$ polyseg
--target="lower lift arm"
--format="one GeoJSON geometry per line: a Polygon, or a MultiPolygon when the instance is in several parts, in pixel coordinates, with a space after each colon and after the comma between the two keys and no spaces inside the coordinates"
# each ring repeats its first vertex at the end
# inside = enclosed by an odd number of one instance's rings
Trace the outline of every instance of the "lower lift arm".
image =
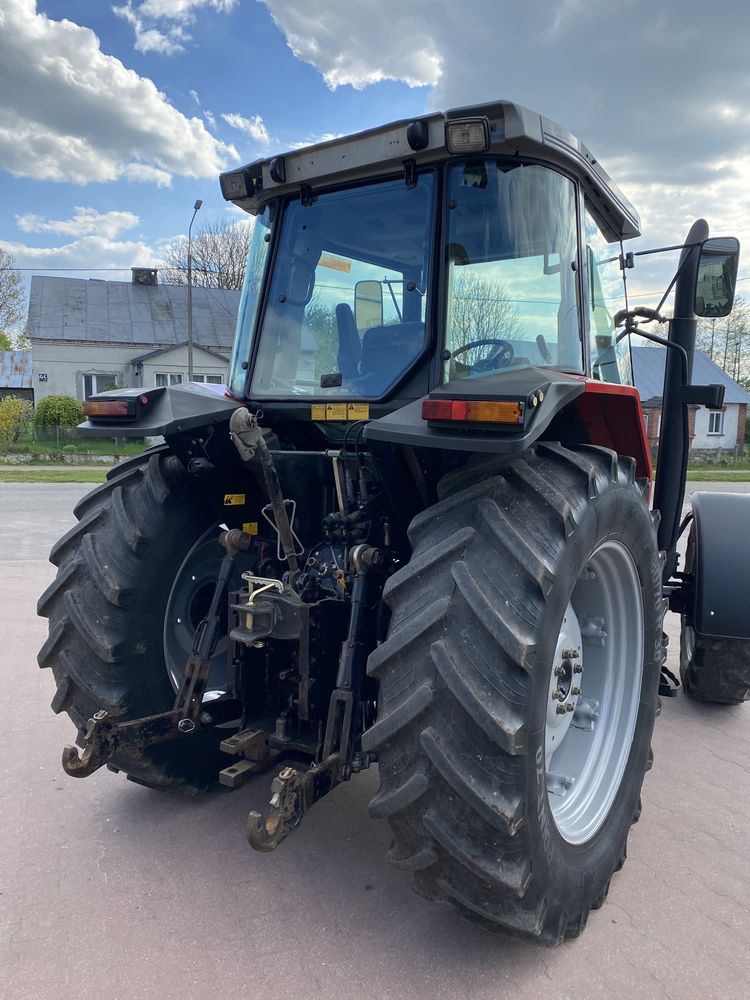
{"type": "Polygon", "coordinates": [[[197,628],[182,683],[171,710],[138,719],[119,722],[111,719],[106,711],[97,711],[89,722],[82,753],[74,746],[66,746],[63,751],[62,766],[67,774],[77,777],[86,777],[110,761],[118,751],[131,751],[192,733],[200,723],[202,700],[210,670],[210,659],[219,636],[221,600],[226,590],[232,573],[234,558],[239,552],[248,550],[253,541],[253,537],[237,529],[221,532],[219,542],[227,549],[218,574],[210,607],[206,617],[197,628]]]}

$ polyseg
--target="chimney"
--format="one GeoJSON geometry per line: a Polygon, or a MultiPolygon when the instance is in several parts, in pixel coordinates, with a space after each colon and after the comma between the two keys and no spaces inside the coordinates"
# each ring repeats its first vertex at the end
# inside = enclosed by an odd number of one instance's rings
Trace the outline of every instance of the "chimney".
{"type": "Polygon", "coordinates": [[[158,273],[156,268],[133,267],[131,270],[133,284],[142,285],[149,285],[154,286],[158,284],[158,273]]]}

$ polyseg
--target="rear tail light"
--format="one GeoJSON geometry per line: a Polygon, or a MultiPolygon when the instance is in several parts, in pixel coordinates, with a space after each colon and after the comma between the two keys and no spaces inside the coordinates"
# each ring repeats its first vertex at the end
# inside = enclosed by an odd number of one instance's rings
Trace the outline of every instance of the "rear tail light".
{"type": "Polygon", "coordinates": [[[90,400],[83,403],[83,409],[84,415],[88,417],[115,416],[128,416],[130,412],[127,400],[114,400],[100,401],[90,400]]]}
{"type": "Polygon", "coordinates": [[[426,421],[492,423],[518,425],[523,422],[524,404],[516,401],[457,400],[428,399],[422,402],[422,418],[426,421]]]}

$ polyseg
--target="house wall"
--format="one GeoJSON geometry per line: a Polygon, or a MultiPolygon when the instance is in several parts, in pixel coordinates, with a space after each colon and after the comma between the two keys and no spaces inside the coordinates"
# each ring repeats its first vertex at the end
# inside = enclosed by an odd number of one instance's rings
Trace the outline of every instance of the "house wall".
{"type": "Polygon", "coordinates": [[[128,386],[133,385],[130,358],[144,352],[144,348],[136,348],[132,345],[122,346],[110,345],[106,346],[94,343],[48,342],[34,340],[32,346],[32,371],[35,402],[49,395],[69,395],[83,400],[83,373],[114,374],[119,385],[128,386]]]}
{"type": "MultiPolygon", "coordinates": [[[[157,372],[180,372],[187,381],[187,347],[178,347],[143,363],[140,378],[135,372],[132,359],[148,352],[149,347],[141,345],[103,345],[94,343],[48,342],[33,340],[32,371],[35,402],[48,395],[68,395],[84,400],[84,374],[114,374],[118,386],[154,386],[157,372]]],[[[195,346],[193,369],[196,374],[219,375],[226,381],[229,364],[195,346]]]]}
{"type": "MultiPolygon", "coordinates": [[[[165,373],[169,372],[182,373],[183,381],[187,381],[187,347],[180,347],[145,362],[142,367],[142,380],[139,384],[146,386],[155,385],[155,375],[160,372],[165,373]]],[[[228,375],[228,363],[224,362],[199,348],[194,346],[193,355],[193,374],[218,375],[222,376],[222,381],[226,382],[228,375]]]]}
{"type": "Polygon", "coordinates": [[[704,407],[699,407],[696,412],[695,419],[695,432],[692,444],[693,450],[729,450],[733,451],[737,444],[738,434],[739,404],[727,404],[724,409],[724,415],[723,434],[708,434],[710,411],[704,407]]]}

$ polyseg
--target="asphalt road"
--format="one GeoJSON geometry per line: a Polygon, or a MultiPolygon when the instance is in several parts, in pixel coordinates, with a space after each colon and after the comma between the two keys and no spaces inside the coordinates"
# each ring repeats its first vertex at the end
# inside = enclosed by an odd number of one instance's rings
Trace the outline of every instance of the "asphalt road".
{"type": "MultiPolygon", "coordinates": [[[[60,768],[60,748],[74,737],[70,721],[49,711],[54,680],[36,667],[35,655],[46,634],[46,623],[35,617],[35,600],[53,576],[45,557],[52,542],[74,522],[69,510],[87,487],[72,485],[0,485],[0,659],[5,696],[0,791],[0,996],[5,1000],[68,1000],[104,996],[118,1000],[237,997],[282,1000],[377,998],[587,1000],[594,997],[747,1000],[750,945],[750,707],[697,706],[683,696],[666,701],[654,735],[655,766],[645,780],[643,813],[630,838],[628,862],[614,879],[607,904],[592,916],[582,938],[554,950],[487,933],[461,921],[452,910],[427,903],[411,892],[408,876],[383,862],[389,838],[385,823],[369,820],[366,803],[376,788],[376,774],[368,773],[337,789],[311,811],[301,828],[271,856],[251,852],[242,833],[247,810],[267,802],[268,777],[236,792],[186,801],[150,791],[103,770],[83,781],[67,778],[60,768]]],[[[676,666],[677,623],[670,615],[671,665],[676,666]]],[[[750,491],[750,484],[728,484],[717,488],[750,491]]]]}

